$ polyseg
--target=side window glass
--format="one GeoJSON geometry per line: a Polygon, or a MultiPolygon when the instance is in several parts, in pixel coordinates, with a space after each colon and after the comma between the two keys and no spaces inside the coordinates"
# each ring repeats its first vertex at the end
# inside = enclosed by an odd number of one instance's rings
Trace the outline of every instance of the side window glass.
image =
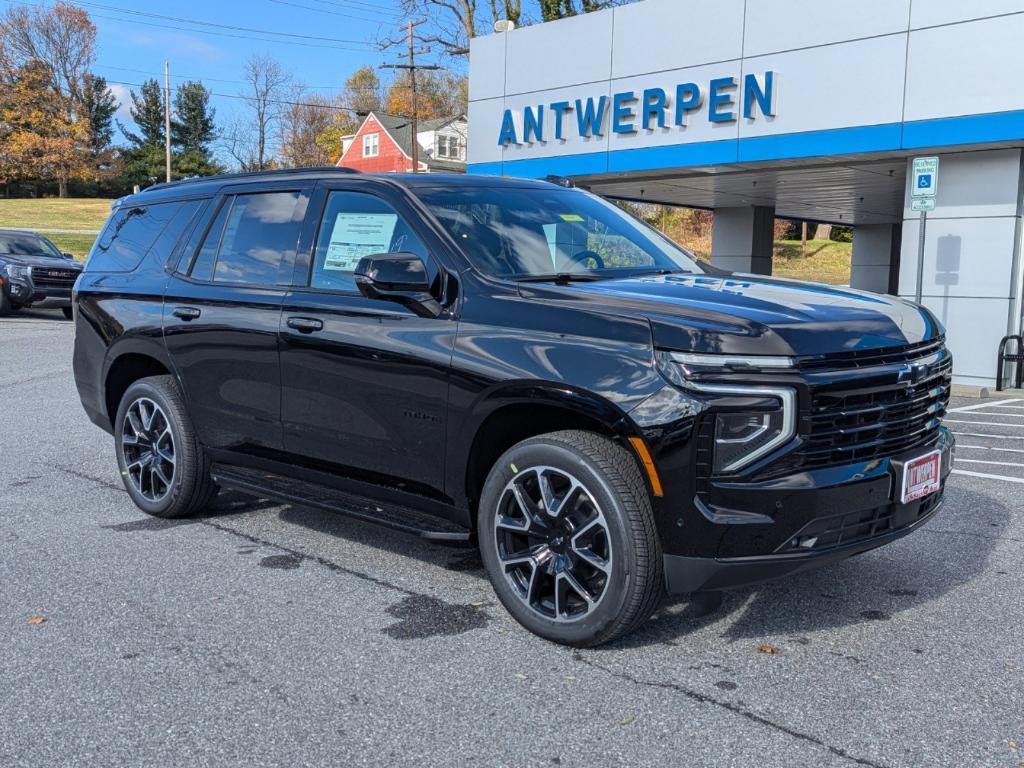
{"type": "Polygon", "coordinates": [[[168,222],[181,207],[182,203],[164,203],[155,205],[129,207],[117,211],[108,221],[90,253],[87,264],[87,270],[103,272],[126,272],[135,270],[168,222]]]}
{"type": "Polygon", "coordinates": [[[182,202],[174,216],[154,243],[151,250],[155,257],[156,261],[162,265],[166,265],[176,246],[195,216],[197,212],[205,202],[204,200],[192,200],[182,202]]]}
{"type": "Polygon", "coordinates": [[[232,204],[232,199],[228,198],[222,205],[214,221],[208,230],[201,249],[196,257],[189,274],[193,279],[203,281],[211,281],[213,274],[213,268],[224,227],[225,220],[232,204]]]}
{"type": "Polygon", "coordinates": [[[305,212],[307,198],[297,191],[244,194],[236,196],[230,212],[227,217],[214,271],[214,282],[224,282],[260,285],[274,285],[280,282],[282,267],[288,268],[293,261],[305,212]]]}
{"type": "Polygon", "coordinates": [[[320,227],[312,266],[311,287],[350,292],[357,291],[353,277],[355,268],[364,256],[383,253],[411,252],[426,260],[428,256],[426,248],[405,220],[386,202],[369,194],[334,191],[329,195],[320,227]]]}

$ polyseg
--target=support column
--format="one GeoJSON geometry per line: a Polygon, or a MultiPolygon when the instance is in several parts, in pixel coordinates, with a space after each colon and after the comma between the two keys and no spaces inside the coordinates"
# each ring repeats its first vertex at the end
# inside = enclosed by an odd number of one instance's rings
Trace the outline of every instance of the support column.
{"type": "MultiPolygon", "coordinates": [[[[928,215],[925,233],[922,302],[946,328],[947,342],[954,356],[954,383],[989,388],[995,383],[999,338],[1020,328],[1021,237],[1022,157],[1021,149],[1003,149],[941,155],[936,209],[928,215]]],[[[909,180],[912,174],[908,165],[898,295],[913,300],[917,281],[920,214],[910,210],[909,180]]]]}
{"type": "Polygon", "coordinates": [[[772,263],[775,211],[774,207],[715,208],[712,233],[712,266],[731,271],[770,275],[772,271],[772,263]]]}
{"type": "Polygon", "coordinates": [[[854,227],[850,286],[854,288],[880,293],[893,294],[898,292],[901,239],[901,224],[882,224],[880,225],[861,225],[854,227]]]}

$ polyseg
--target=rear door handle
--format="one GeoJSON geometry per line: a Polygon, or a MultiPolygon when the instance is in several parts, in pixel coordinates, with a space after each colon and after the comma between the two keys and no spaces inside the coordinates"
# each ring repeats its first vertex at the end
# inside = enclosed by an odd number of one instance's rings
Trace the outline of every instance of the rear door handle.
{"type": "Polygon", "coordinates": [[[323,322],[319,319],[304,317],[289,317],[286,322],[288,327],[305,334],[321,331],[323,328],[323,322]]]}
{"type": "Polygon", "coordinates": [[[184,321],[190,321],[199,318],[201,314],[201,310],[193,307],[177,307],[171,312],[174,316],[183,320],[184,321]]]}

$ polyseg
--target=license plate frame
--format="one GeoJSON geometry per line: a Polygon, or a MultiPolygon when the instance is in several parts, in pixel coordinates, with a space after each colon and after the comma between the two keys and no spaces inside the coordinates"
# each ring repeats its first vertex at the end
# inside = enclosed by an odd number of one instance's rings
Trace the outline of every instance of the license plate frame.
{"type": "Polygon", "coordinates": [[[941,486],[942,450],[936,449],[904,462],[900,478],[901,490],[900,502],[904,504],[923,499],[939,491],[941,486]]]}

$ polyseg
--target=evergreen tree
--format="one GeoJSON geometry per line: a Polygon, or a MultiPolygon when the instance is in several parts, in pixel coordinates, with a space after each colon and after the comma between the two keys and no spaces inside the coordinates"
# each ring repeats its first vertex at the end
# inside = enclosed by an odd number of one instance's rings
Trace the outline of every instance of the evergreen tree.
{"type": "Polygon", "coordinates": [[[163,146],[165,125],[163,89],[155,79],[148,79],[141,85],[141,95],[133,91],[131,95],[132,104],[130,108],[130,113],[139,133],[127,130],[123,125],[120,126],[122,131],[136,149],[146,146],[163,146]]]}
{"type": "Polygon", "coordinates": [[[109,149],[113,136],[113,117],[119,105],[115,97],[108,87],[106,79],[98,75],[88,74],[84,77],[83,92],[83,111],[89,125],[90,147],[93,155],[98,155],[109,149]]]}
{"type": "Polygon", "coordinates": [[[199,81],[190,81],[178,86],[173,105],[175,116],[172,120],[172,144],[186,153],[193,152],[208,158],[211,146],[216,137],[215,118],[215,111],[210,105],[210,91],[199,81]]]}

